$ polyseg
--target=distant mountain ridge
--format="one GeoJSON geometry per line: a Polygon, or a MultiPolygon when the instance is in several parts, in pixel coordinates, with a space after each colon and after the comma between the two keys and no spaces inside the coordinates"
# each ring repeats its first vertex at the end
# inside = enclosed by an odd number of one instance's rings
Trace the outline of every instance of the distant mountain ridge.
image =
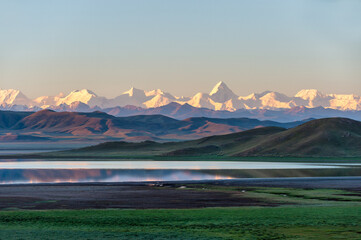
{"type": "Polygon", "coordinates": [[[353,94],[325,94],[313,89],[303,89],[291,97],[278,92],[268,91],[261,93],[253,93],[247,96],[239,96],[232,91],[225,83],[221,81],[215,85],[209,93],[198,93],[190,97],[178,97],[159,89],[146,91],[140,89],[132,88],[116,97],[111,99],[105,97],[99,96],[93,91],[85,89],[73,91],[67,95],[61,93],[56,96],[42,96],[35,99],[28,99],[21,91],[12,89],[6,90],[0,89],[0,109],[25,110],[36,111],[40,109],[50,109],[58,111],[86,111],[86,109],[104,109],[118,107],[124,107],[130,105],[147,109],[161,107],[171,103],[186,104],[198,108],[205,108],[218,111],[226,111],[233,112],[239,110],[276,110],[291,109],[297,107],[315,108],[320,107],[344,111],[361,111],[361,97],[353,94]]]}
{"type": "Polygon", "coordinates": [[[54,155],[58,157],[78,157],[101,156],[105,157],[124,156],[122,157],[130,156],[134,157],[141,156],[158,157],[156,156],[173,157],[179,157],[194,156],[207,158],[214,157],[248,157],[252,156],[263,157],[361,157],[361,122],[343,118],[329,118],[325,119],[319,119],[310,121],[292,128],[287,129],[280,127],[265,127],[224,135],[211,136],[189,141],[160,143],[152,141],[146,141],[138,143],[118,142],[109,142],[89,147],[62,152],[48,153],[44,155],[48,157],[54,155]]]}
{"type": "Polygon", "coordinates": [[[161,107],[145,109],[143,108],[132,106],[119,107],[104,109],[102,111],[115,116],[122,117],[136,115],[144,115],[161,114],[170,117],[182,120],[187,118],[194,117],[224,118],[253,118],[261,120],[269,120],[281,122],[300,121],[305,119],[318,118],[337,117],[350,118],[356,120],[361,120],[361,111],[343,111],[319,107],[315,108],[296,107],[289,109],[280,109],[275,110],[257,109],[252,110],[240,109],[232,112],[223,110],[216,111],[206,108],[197,108],[187,104],[170,103],[170,104],[161,107]]]}
{"type": "Polygon", "coordinates": [[[97,111],[89,113],[69,112],[57,112],[50,110],[42,110],[37,112],[24,112],[0,111],[0,137],[3,141],[8,140],[27,139],[36,138],[37,141],[43,140],[56,140],[54,141],[88,139],[98,141],[111,140],[140,141],[149,140],[162,141],[175,140],[194,139],[207,136],[223,134],[242,131],[254,128],[269,126],[276,126],[285,128],[294,127],[307,121],[302,121],[285,123],[281,123],[273,121],[261,121],[256,119],[242,118],[231,118],[227,119],[209,118],[202,117],[179,120],[161,115],[141,115],[126,117],[117,117],[101,112],[97,111]]]}

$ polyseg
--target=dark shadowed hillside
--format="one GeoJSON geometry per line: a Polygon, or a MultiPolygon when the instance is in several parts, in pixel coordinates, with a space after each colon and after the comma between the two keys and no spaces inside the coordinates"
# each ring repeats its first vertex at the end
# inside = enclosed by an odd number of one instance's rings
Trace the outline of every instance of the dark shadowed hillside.
{"type": "Polygon", "coordinates": [[[286,129],[278,127],[270,127],[258,128],[237,133],[208,137],[190,141],[178,142],[159,143],[150,141],[139,143],[115,142],[105,143],[91,147],[60,153],[61,155],[66,156],[76,155],[81,156],[97,154],[105,156],[200,156],[204,155],[231,156],[284,156],[307,157],[361,157],[361,122],[343,118],[330,118],[326,119],[314,120],[290,129],[286,129]]]}
{"type": "MultiPolygon", "coordinates": [[[[57,112],[49,110],[43,110],[33,113],[9,112],[0,112],[0,136],[11,136],[12,141],[23,139],[26,136],[34,136],[51,140],[72,139],[96,139],[100,141],[118,140],[131,141],[157,140],[155,141],[184,140],[195,139],[208,136],[238,132],[255,128],[270,126],[275,126],[287,128],[294,127],[307,121],[307,120],[298,122],[282,123],[271,121],[261,121],[256,119],[242,118],[223,119],[211,118],[191,118],[183,120],[178,120],[161,115],[139,115],[127,117],[115,117],[102,112],[97,111],[89,113],[69,112],[57,112]],[[22,135],[23,137],[15,137],[22,135]]],[[[10,139],[9,137],[4,137],[3,140],[10,139]]]]}
{"type": "Polygon", "coordinates": [[[324,119],[314,120],[299,126],[274,135],[267,138],[261,142],[244,151],[237,152],[237,155],[244,156],[274,155],[309,156],[361,156],[361,122],[343,118],[330,118],[324,119]]]}
{"type": "Polygon", "coordinates": [[[29,112],[24,112],[6,111],[0,111],[0,129],[6,129],[10,128],[16,124],[21,120],[27,116],[28,116],[33,113],[29,112]]]}

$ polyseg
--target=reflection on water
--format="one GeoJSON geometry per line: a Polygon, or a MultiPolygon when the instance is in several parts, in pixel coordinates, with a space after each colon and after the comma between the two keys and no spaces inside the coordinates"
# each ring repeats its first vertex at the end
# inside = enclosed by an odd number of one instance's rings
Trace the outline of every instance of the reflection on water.
{"type": "Polygon", "coordinates": [[[315,177],[338,176],[361,176],[361,168],[333,168],[331,169],[274,169],[218,170],[170,170],[122,169],[0,169],[0,183],[4,184],[27,183],[47,183],[70,182],[127,182],[150,181],[177,181],[200,180],[212,180],[242,178],[261,178],[284,177],[315,177]]]}
{"type": "Polygon", "coordinates": [[[360,165],[334,164],[298,163],[276,162],[253,162],[219,161],[39,161],[33,160],[19,159],[16,161],[12,160],[3,160],[0,163],[0,183],[4,184],[19,183],[44,183],[67,182],[126,182],[149,181],[177,181],[200,180],[211,180],[241,178],[260,178],[283,177],[356,176],[361,176],[360,165]]]}
{"type": "Polygon", "coordinates": [[[231,179],[232,177],[211,172],[210,173],[191,170],[128,170],[94,169],[2,169],[0,172],[0,183],[4,184],[27,183],[47,183],[70,182],[129,182],[152,181],[176,181],[197,180],[201,180],[231,179]]]}

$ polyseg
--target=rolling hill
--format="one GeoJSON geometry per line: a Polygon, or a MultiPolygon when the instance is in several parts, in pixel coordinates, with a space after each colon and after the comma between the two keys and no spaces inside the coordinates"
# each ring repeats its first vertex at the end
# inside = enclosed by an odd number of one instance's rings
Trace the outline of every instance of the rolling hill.
{"type": "Polygon", "coordinates": [[[24,118],[32,114],[31,112],[23,112],[5,111],[0,111],[0,129],[8,129],[15,125],[17,123],[24,118]]]}
{"type": "Polygon", "coordinates": [[[321,119],[308,122],[299,126],[268,137],[262,141],[248,149],[236,153],[237,156],[266,156],[264,155],[291,156],[361,156],[361,122],[348,119],[338,118],[330,118],[326,119],[321,119]]]}
{"type": "Polygon", "coordinates": [[[282,123],[271,121],[261,121],[256,119],[242,118],[221,119],[200,117],[178,120],[161,115],[138,115],[126,117],[115,117],[106,113],[97,111],[89,113],[69,112],[57,112],[50,110],[43,110],[33,113],[29,113],[5,111],[0,111],[0,136],[9,136],[1,138],[4,140],[9,139],[15,141],[18,139],[26,139],[26,136],[33,136],[38,138],[53,140],[65,140],[95,139],[100,142],[113,140],[136,141],[153,140],[157,141],[184,140],[194,139],[214,135],[218,135],[242,131],[267,126],[276,126],[286,128],[290,128],[306,122],[308,120],[296,122],[282,123]],[[15,137],[20,135],[24,137],[15,137]]]}
{"type": "Polygon", "coordinates": [[[329,118],[325,119],[313,120],[296,127],[288,129],[277,127],[268,127],[258,128],[231,134],[208,137],[190,141],[160,143],[151,141],[147,141],[139,143],[119,142],[109,142],[90,147],[57,153],[52,153],[58,156],[94,156],[98,155],[107,156],[185,156],[222,156],[237,157],[260,156],[285,157],[287,156],[300,157],[361,157],[361,122],[343,118],[329,118]]]}

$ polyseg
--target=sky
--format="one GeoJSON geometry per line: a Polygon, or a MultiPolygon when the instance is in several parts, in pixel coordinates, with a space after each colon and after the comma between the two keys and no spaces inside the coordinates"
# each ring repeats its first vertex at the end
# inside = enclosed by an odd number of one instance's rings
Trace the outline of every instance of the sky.
{"type": "Polygon", "coordinates": [[[90,89],[102,96],[115,97],[133,86],[146,90],[159,88],[178,96],[189,96],[199,92],[209,92],[217,82],[223,81],[238,95],[274,90],[293,96],[299,89],[314,88],[326,93],[353,93],[361,96],[361,0],[248,0],[128,0],[0,0],[0,89],[19,89],[28,96],[54,95],[60,92],[67,93],[75,89],[90,89]]]}

